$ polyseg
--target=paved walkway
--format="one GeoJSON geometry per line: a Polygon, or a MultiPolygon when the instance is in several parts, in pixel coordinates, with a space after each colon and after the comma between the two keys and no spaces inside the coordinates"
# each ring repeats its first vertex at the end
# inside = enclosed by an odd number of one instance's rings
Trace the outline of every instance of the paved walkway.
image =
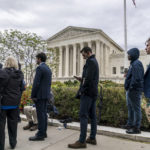
{"type": "MultiPolygon", "coordinates": [[[[77,140],[79,135],[79,131],[67,129],[58,129],[58,127],[54,127],[50,126],[48,128],[48,137],[45,141],[33,142],[29,141],[28,138],[33,135],[35,134],[35,132],[27,131],[22,130],[22,128],[27,122],[22,121],[22,122],[18,127],[18,143],[16,149],[17,150],[66,150],[68,149],[67,146],[68,143],[71,143],[77,140]]],[[[98,150],[96,149],[103,150],[149,150],[150,148],[150,144],[143,143],[131,141],[123,139],[115,138],[102,135],[97,135],[97,140],[98,144],[97,146],[87,145],[87,150],[98,150]]],[[[8,138],[7,134],[6,135],[6,150],[8,150],[9,149],[8,138]]],[[[7,129],[6,132],[7,133],[7,129]]]]}
{"type": "MultiPolygon", "coordinates": [[[[115,137],[127,139],[136,141],[141,142],[146,142],[150,143],[150,132],[146,132],[142,131],[141,134],[126,134],[126,130],[124,129],[117,128],[105,126],[97,126],[97,134],[105,135],[115,137]]],[[[68,129],[80,130],[80,123],[78,122],[71,122],[73,123],[68,123],[67,126],[68,129]]],[[[54,126],[58,126],[62,125],[59,121],[55,119],[50,119],[49,117],[48,122],[49,124],[54,126]]],[[[26,119],[25,115],[21,115],[21,117],[25,122],[26,120],[26,119]]],[[[90,131],[90,125],[88,125],[88,131],[90,131]]]]}

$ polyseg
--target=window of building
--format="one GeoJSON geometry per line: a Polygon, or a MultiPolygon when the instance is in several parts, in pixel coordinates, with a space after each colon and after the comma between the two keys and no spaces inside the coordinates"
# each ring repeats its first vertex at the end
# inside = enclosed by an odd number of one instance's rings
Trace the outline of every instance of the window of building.
{"type": "Polygon", "coordinates": [[[116,54],[116,52],[117,51],[113,50],[113,54],[116,54]]]}
{"type": "Polygon", "coordinates": [[[120,68],[120,73],[123,74],[124,74],[124,67],[122,65],[120,68]]]}
{"type": "Polygon", "coordinates": [[[116,67],[113,67],[112,69],[112,73],[115,74],[116,74],[116,67]]]}

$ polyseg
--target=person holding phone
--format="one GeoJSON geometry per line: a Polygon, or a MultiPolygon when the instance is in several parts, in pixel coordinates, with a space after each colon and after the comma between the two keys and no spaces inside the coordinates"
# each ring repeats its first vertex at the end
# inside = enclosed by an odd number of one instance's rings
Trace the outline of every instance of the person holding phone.
{"type": "Polygon", "coordinates": [[[95,145],[97,144],[96,137],[97,128],[96,113],[96,100],[98,95],[98,91],[99,73],[99,66],[97,61],[95,57],[96,56],[92,54],[92,49],[88,47],[84,47],[81,51],[81,53],[84,59],[86,59],[86,64],[85,64],[83,69],[82,78],[80,77],[74,76],[79,82],[80,80],[80,87],[77,93],[76,98],[80,99],[80,136],[78,140],[74,143],[72,144],[68,144],[68,147],[71,148],[86,148],[86,143],[92,144],[95,145]],[[88,120],[88,116],[91,120],[91,131],[90,136],[86,139],[87,128],[88,120]]]}

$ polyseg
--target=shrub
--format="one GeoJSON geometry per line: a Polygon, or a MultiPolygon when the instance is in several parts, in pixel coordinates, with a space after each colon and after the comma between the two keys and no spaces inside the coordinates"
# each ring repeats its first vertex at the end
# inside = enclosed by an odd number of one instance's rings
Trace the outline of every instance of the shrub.
{"type": "Polygon", "coordinates": [[[67,86],[79,86],[80,84],[81,83],[76,80],[73,81],[69,80],[70,81],[66,81],[63,83],[67,86]]]}
{"type": "Polygon", "coordinates": [[[26,89],[22,94],[20,106],[20,109],[23,109],[25,105],[26,106],[32,104],[33,104],[31,97],[31,92],[32,86],[27,87],[26,89]]]}
{"type": "MultiPolygon", "coordinates": [[[[128,113],[126,104],[126,100],[125,93],[123,85],[114,83],[110,81],[102,81],[101,84],[103,87],[103,102],[101,112],[101,119],[100,124],[103,125],[111,126],[116,127],[120,127],[120,125],[126,124],[128,113]]],[[[79,114],[80,100],[76,99],[75,100],[75,96],[79,87],[79,83],[75,83],[75,84],[70,81],[65,83],[58,82],[52,83],[52,90],[54,94],[55,102],[55,104],[60,114],[56,117],[59,119],[64,119],[68,117],[72,117],[74,121],[79,121],[79,114]]],[[[145,114],[144,108],[146,101],[143,97],[142,104],[142,128],[144,129],[148,129],[150,123],[148,121],[145,114]]],[[[24,105],[29,105],[27,104],[31,102],[30,96],[31,90],[31,86],[29,89],[24,92],[21,100],[21,104],[24,105]]],[[[99,103],[99,98],[98,96],[97,103],[97,117],[99,113],[98,105],[99,103]]]]}

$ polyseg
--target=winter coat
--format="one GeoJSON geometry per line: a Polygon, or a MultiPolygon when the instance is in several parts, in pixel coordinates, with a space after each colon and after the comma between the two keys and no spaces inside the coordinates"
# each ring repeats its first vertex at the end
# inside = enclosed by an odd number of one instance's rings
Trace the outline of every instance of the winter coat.
{"type": "Polygon", "coordinates": [[[3,69],[3,70],[6,75],[5,78],[5,82],[3,83],[2,90],[2,96],[1,105],[6,106],[18,106],[20,103],[21,95],[23,88],[22,90],[23,84],[22,86],[23,82],[22,83],[23,79],[23,73],[19,70],[14,69],[16,68],[7,68],[3,69]]]}
{"type": "Polygon", "coordinates": [[[93,98],[96,98],[98,95],[98,90],[99,74],[99,67],[97,61],[95,57],[95,55],[90,56],[86,61],[86,64],[84,66],[82,76],[82,80],[80,86],[80,88],[78,92],[76,97],[79,98],[81,97],[79,96],[83,94],[93,98]]]}
{"type": "Polygon", "coordinates": [[[125,85],[124,83],[125,89],[126,91],[130,90],[142,92],[143,91],[144,81],[144,69],[142,64],[141,61],[138,60],[140,53],[139,55],[139,50],[136,48],[132,48],[134,49],[131,49],[127,52],[130,57],[131,57],[131,61],[129,69],[125,80],[125,85]]]}

